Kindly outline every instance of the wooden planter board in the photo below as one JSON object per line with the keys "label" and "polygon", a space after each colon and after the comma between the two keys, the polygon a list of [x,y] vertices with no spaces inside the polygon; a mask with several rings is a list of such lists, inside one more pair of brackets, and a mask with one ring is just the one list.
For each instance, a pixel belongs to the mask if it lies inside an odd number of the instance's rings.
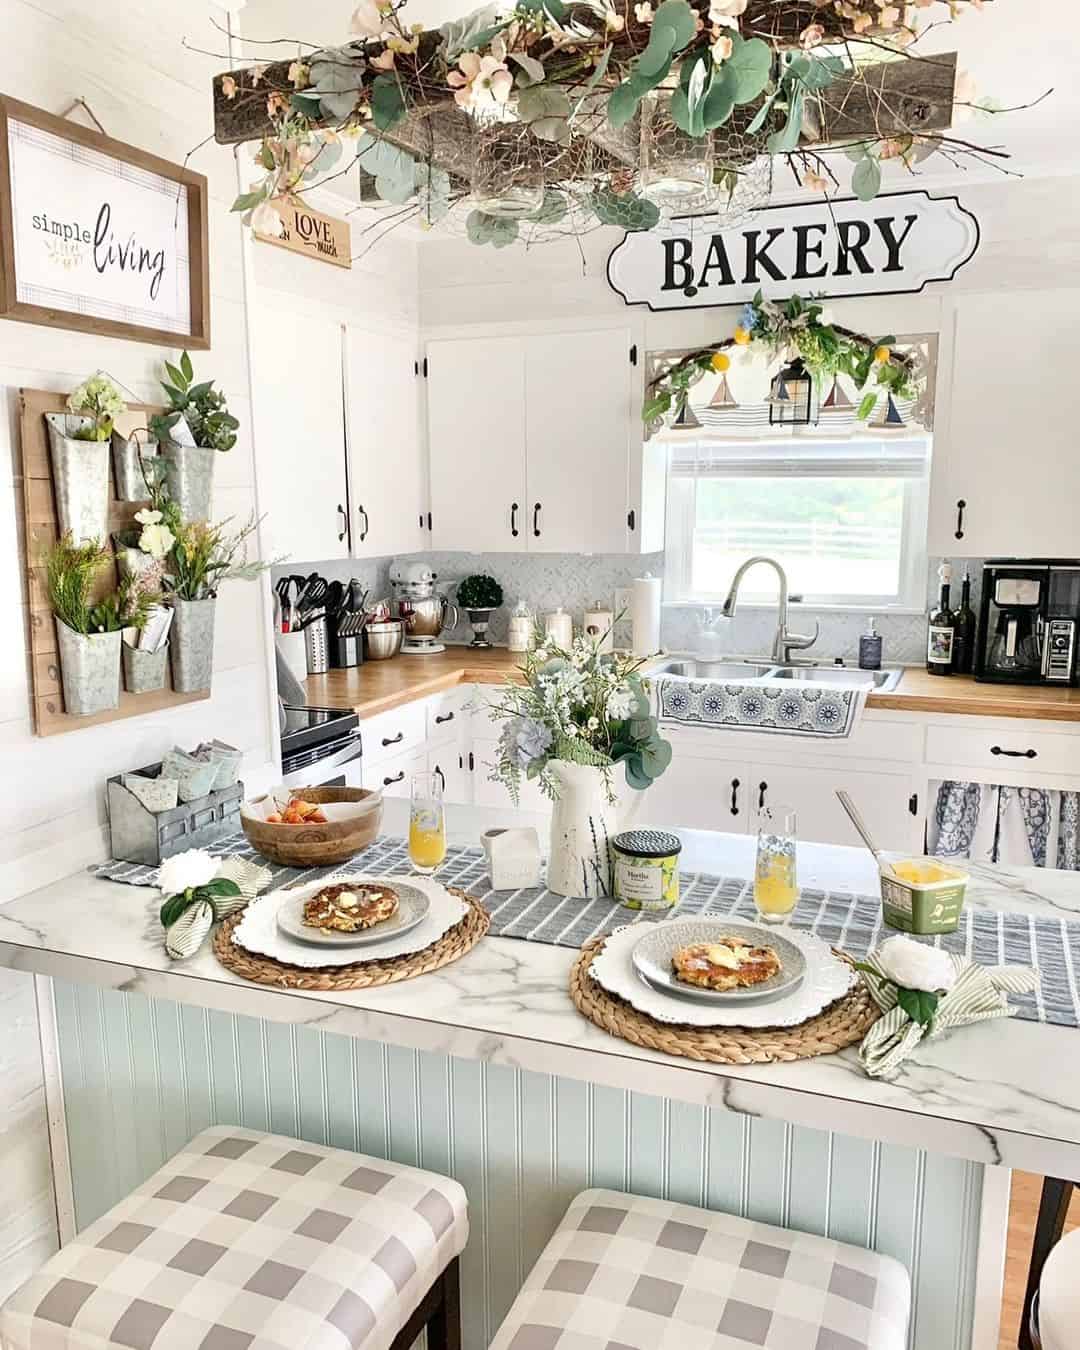
{"label": "wooden planter board", "polygon": [[[22,536],[33,721],[36,735],[50,736],[209,698],[209,691],[184,694],[170,688],[136,695],[122,689],[118,708],[89,716],[73,716],[64,711],[54,615],[49,608],[42,557],[59,535],[45,414],[66,411],[66,395],[51,392],[24,389],[20,391],[20,429],[22,492]],[[116,500],[110,467],[110,496],[108,526],[110,534],[133,524],[135,512],[149,504]],[[164,410],[154,405],[128,404],[128,411],[117,420],[116,427],[122,434],[146,426],[149,416]],[[118,584],[115,565],[102,571],[95,599],[111,591]]]}

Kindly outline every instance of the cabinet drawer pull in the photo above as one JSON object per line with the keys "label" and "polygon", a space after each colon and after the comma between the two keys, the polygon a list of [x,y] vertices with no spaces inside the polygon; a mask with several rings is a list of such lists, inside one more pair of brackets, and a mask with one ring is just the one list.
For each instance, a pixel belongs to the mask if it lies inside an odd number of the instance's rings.
{"label": "cabinet drawer pull", "polygon": [[361,542],[365,541],[369,528],[369,520],[368,515],[364,507],[361,504],[358,508],[358,514],[363,521],[360,537]]}
{"label": "cabinet drawer pull", "polygon": [[1021,757],[1031,759],[1037,758],[1037,751],[1031,747],[1023,751],[1006,749],[996,745],[990,748],[990,753],[996,756]]}
{"label": "cabinet drawer pull", "polygon": [[767,782],[763,780],[759,783],[759,794],[758,809],[761,810],[765,808],[765,798],[768,786]]}
{"label": "cabinet drawer pull", "polygon": [[445,775],[440,766],[436,765],[433,776],[437,776],[440,780],[441,784],[441,790],[445,795],[446,785]]}
{"label": "cabinet drawer pull", "polygon": [[343,542],[346,537],[348,526],[348,519],[347,514],[343,506],[338,503],[337,509],[340,519],[341,530],[338,534],[338,543]]}
{"label": "cabinet drawer pull", "polygon": [[957,502],[957,515],[956,528],[954,536],[958,541],[964,537],[963,524],[964,511],[967,505],[966,500],[960,498]]}
{"label": "cabinet drawer pull", "polygon": [[403,781],[405,777],[405,771],[400,771],[396,776],[390,777],[384,777],[383,782],[384,786],[390,786]]}
{"label": "cabinet drawer pull", "polygon": [[738,789],[740,785],[740,780],[734,777],[731,781],[731,800],[730,813],[736,817],[739,813],[737,798]]}
{"label": "cabinet drawer pull", "polygon": [[516,501],[511,504],[511,531],[512,537],[516,538],[520,535],[517,525],[517,513],[520,507]]}
{"label": "cabinet drawer pull", "polygon": [[455,715],[453,711],[449,713],[435,716],[434,720],[437,725],[440,725],[454,720]]}
{"label": "cabinet drawer pull", "polygon": [[404,740],[404,732],[400,732],[395,736],[390,738],[384,737],[381,742],[383,747],[388,747],[392,745],[400,743]]}
{"label": "cabinet drawer pull", "polygon": [[533,533],[535,537],[539,537],[541,533],[539,525],[539,516],[542,506],[540,502],[535,502],[533,510]]}

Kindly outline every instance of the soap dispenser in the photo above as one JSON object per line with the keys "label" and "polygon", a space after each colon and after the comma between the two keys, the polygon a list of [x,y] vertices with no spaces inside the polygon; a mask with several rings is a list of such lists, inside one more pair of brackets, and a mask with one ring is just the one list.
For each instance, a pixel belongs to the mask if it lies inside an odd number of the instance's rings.
{"label": "soap dispenser", "polygon": [[875,629],[875,619],[872,615],[868,620],[866,631],[859,639],[859,650],[858,663],[860,669],[876,671],[881,668],[882,647],[883,643],[882,637]]}

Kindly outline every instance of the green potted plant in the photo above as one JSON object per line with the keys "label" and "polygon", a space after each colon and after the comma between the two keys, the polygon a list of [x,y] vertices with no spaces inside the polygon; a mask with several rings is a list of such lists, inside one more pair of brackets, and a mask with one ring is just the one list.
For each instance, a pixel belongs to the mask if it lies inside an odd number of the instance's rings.
{"label": "green potted plant", "polygon": [[230,518],[216,525],[203,520],[178,522],[174,524],[175,541],[165,564],[165,588],[174,614],[170,642],[173,688],[178,692],[196,692],[210,687],[212,675],[215,605],[219,587],[226,580],[255,578],[271,564],[247,559],[247,544],[257,530],[259,522],[253,514],[242,527],[230,531]]}
{"label": "green potted plant", "polygon": [[503,604],[503,591],[497,579],[485,574],[471,574],[462,579],[457,585],[457,598],[459,605],[467,610],[469,623],[473,630],[472,647],[487,648],[492,645],[487,636],[492,611]]}
{"label": "green potted plant", "polygon": [[194,369],[189,354],[184,351],[178,364],[164,363],[168,379],[161,384],[170,402],[166,412],[150,418],[150,431],[159,444],[167,492],[185,521],[205,521],[209,519],[215,453],[230,451],[235,445],[238,420],[229,413],[224,393],[214,388],[214,381],[194,382]]}
{"label": "green potted plant", "polygon": [[103,540],[107,535],[109,467],[109,444],[115,418],[127,409],[117,385],[99,371],[85,380],[72,391],[67,400],[67,413],[46,413],[54,489],[61,534],[69,534],[75,547]]}
{"label": "green potted plant", "polygon": [[97,539],[77,544],[70,533],[64,533],[44,558],[48,599],[55,618],[65,710],[71,715],[88,716],[118,707],[120,683],[120,624],[110,624],[110,614],[101,604],[91,605],[91,596],[95,582],[110,560],[109,552]]}

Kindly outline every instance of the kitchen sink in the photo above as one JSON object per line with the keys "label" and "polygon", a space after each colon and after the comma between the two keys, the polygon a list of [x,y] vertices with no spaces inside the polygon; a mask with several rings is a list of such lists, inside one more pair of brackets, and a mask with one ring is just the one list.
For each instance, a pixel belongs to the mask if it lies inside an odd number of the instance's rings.
{"label": "kitchen sink", "polygon": [[728,679],[740,681],[758,679],[769,675],[775,669],[771,663],[758,663],[735,660],[708,660],[688,658],[668,661],[649,673],[655,676],[664,675],[699,680]]}
{"label": "kitchen sink", "polygon": [[729,680],[739,682],[758,682],[789,681],[814,684],[835,688],[870,688],[883,692],[895,689],[903,673],[901,669],[870,671],[840,666],[807,664],[787,665],[749,659],[700,659],[687,657],[667,660],[649,672],[650,676],[699,680]]}
{"label": "kitchen sink", "polygon": [[891,690],[898,685],[902,670],[885,670],[871,671],[854,668],[789,666],[775,668],[768,678],[818,684],[834,687],[862,687],[869,686],[880,691]]}

